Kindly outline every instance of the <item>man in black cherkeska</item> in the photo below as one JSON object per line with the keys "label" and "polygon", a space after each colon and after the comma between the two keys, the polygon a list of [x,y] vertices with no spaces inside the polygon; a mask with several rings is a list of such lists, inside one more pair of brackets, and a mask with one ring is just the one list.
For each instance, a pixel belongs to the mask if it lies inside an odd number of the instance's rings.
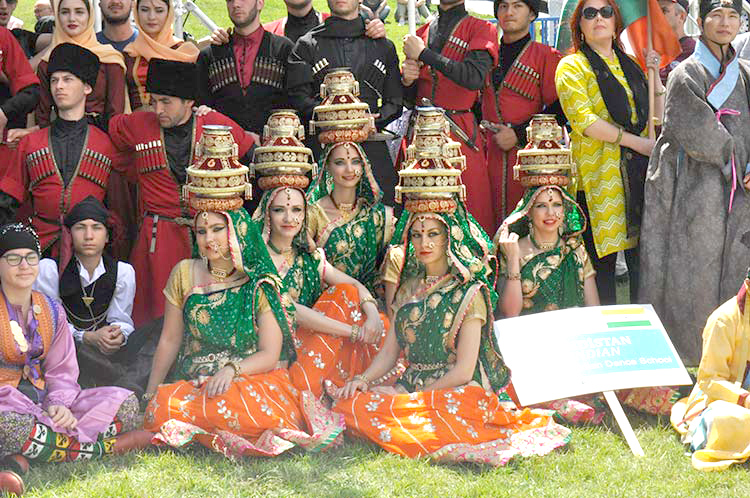
{"label": "man in black cherkeska", "polygon": [[220,29],[215,32],[215,41],[224,41],[219,45],[211,45],[203,49],[197,61],[199,77],[199,94],[198,103],[206,105],[229,117],[247,131],[260,135],[271,112],[276,109],[289,107],[285,90],[287,60],[293,46],[287,38],[266,32],[260,24],[260,14],[265,0],[228,0],[226,4],[229,16],[234,26],[230,33]]}
{"label": "man in black cherkeska", "polygon": [[[349,68],[359,82],[360,99],[368,104],[371,112],[375,118],[375,127],[380,130],[401,115],[403,90],[401,85],[397,54],[393,43],[385,38],[372,39],[367,36],[364,20],[359,16],[359,0],[328,0],[331,15],[325,22],[299,38],[290,56],[287,78],[290,102],[306,123],[311,119],[314,107],[320,104],[320,85],[328,72],[338,68]],[[394,191],[398,178],[385,141],[366,141],[363,146],[372,165],[374,174],[383,192],[383,203],[393,206],[394,201]],[[319,152],[319,145],[313,136],[307,140],[315,152]]]}

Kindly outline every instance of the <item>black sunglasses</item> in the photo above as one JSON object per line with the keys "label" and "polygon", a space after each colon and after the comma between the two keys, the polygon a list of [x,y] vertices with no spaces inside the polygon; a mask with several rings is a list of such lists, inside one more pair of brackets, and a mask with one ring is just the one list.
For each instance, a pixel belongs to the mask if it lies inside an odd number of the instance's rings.
{"label": "black sunglasses", "polygon": [[586,7],[582,12],[583,17],[588,20],[592,20],[596,18],[597,14],[600,14],[602,18],[607,19],[611,18],[614,14],[614,8],[608,5],[598,9],[591,7]]}

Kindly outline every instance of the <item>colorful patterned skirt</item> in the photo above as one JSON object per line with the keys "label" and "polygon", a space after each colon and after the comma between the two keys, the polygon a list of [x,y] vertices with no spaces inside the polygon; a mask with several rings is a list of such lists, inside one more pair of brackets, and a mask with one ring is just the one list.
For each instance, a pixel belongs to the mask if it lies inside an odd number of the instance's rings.
{"label": "colorful patterned skirt", "polygon": [[[555,410],[556,417],[564,423],[579,424],[600,424],[609,410],[604,398],[600,393],[574,397],[545,402],[535,406],[541,408]],[[679,398],[679,393],[675,388],[664,386],[655,387],[639,388],[621,390],[616,392],[618,398],[623,405],[641,412],[653,415],[660,415],[665,416],[670,414],[672,407]]]}
{"label": "colorful patterned skirt", "polygon": [[353,434],[370,440],[391,452],[412,458],[426,456],[438,461],[479,463],[502,466],[515,456],[543,455],[569,442],[570,430],[553,421],[550,411],[527,409],[520,410],[508,408],[509,402],[501,402],[497,395],[471,384],[462,387],[425,392],[398,394],[391,387],[359,394],[349,399],[336,401],[333,410],[344,415],[347,427]]}
{"label": "colorful patterned skirt", "polygon": [[183,381],[161,386],[146,409],[144,429],[157,433],[153,442],[180,448],[192,443],[198,443],[230,457],[257,455],[275,456],[295,446],[300,446],[310,451],[320,451],[336,443],[344,427],[343,417],[330,411],[309,392],[300,392],[292,386],[287,369],[277,369],[269,373],[253,375],[242,375],[223,395],[207,398],[203,392],[205,380]]}
{"label": "colorful patterned skirt", "polygon": [[[297,359],[289,369],[292,382],[297,389],[311,391],[318,399],[324,391],[324,381],[329,380],[339,388],[356,375],[364,372],[373,360],[384,340],[385,334],[375,345],[362,342],[353,342],[348,338],[335,336],[300,327],[296,333],[295,345],[297,352]],[[341,284],[326,289],[312,308],[332,319],[349,324],[364,324],[366,317],[360,308],[360,298],[355,286],[347,284]],[[384,324],[384,330],[388,329],[389,323],[387,317],[381,313],[381,318]]]}

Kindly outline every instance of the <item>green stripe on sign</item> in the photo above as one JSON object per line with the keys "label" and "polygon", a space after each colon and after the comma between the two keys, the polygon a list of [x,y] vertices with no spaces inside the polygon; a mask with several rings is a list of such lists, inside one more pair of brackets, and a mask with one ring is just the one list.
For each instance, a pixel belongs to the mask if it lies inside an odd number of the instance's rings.
{"label": "green stripe on sign", "polygon": [[646,326],[650,326],[651,322],[647,320],[643,320],[641,321],[631,321],[611,322],[607,322],[608,328],[620,328],[627,327]]}

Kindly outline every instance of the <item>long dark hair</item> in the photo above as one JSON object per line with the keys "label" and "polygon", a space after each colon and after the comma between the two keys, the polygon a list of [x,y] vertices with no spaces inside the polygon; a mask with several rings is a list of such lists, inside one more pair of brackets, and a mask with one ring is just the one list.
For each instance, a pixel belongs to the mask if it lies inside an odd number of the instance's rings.
{"label": "long dark hair", "polygon": [[[580,23],[583,17],[582,13],[587,0],[579,0],[572,17],[570,21],[570,25],[572,46],[571,52],[575,52],[579,51],[583,42],[583,35],[580,27]],[[614,11],[615,27],[615,38],[612,42],[624,51],[619,38],[624,28],[621,12],[615,0],[605,0],[608,5],[612,7]]]}

